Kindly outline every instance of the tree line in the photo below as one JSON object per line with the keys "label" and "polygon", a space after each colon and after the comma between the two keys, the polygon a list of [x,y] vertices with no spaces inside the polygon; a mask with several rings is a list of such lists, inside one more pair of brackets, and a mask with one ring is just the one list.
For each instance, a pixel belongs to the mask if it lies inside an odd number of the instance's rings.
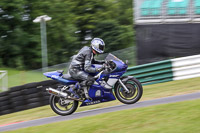
{"label": "tree line", "polygon": [[52,20],[47,22],[47,35],[48,57],[48,65],[54,65],[59,63],[63,63],[68,61],[72,55],[76,54],[80,48],[86,45],[90,46],[90,42],[93,37],[100,37],[106,42],[106,52],[114,51],[131,46],[135,44],[133,25],[133,19],[132,0],[41,0],[0,0],[0,67],[9,67],[21,69],[34,69],[41,68],[41,48],[40,25],[32,22],[37,16],[46,15],[52,17]]}

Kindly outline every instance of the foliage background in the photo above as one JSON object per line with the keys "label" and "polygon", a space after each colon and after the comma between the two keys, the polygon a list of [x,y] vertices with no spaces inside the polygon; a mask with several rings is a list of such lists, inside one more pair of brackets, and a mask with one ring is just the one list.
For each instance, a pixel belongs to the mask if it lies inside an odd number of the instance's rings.
{"label": "foliage background", "polygon": [[85,45],[90,45],[90,42],[93,37],[100,37],[106,42],[106,52],[113,51],[135,45],[133,23],[132,0],[91,0],[42,0],[44,1],[36,0],[1,0],[0,3],[0,67],[8,67],[22,69],[34,69],[41,68],[41,50],[40,25],[37,23],[33,23],[33,21],[37,16],[46,15],[52,17],[52,20],[47,22],[47,34],[48,56],[48,60],[49,66],[61,63],[67,62],[71,56],[77,53],[79,49]]}

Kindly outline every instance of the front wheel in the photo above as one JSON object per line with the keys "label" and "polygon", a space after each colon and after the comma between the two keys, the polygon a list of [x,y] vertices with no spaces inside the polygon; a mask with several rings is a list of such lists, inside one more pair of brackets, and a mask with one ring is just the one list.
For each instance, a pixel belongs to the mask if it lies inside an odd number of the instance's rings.
{"label": "front wheel", "polygon": [[131,78],[130,78],[125,82],[123,82],[123,83],[129,91],[128,93],[125,89],[124,89],[120,83],[118,83],[114,90],[115,94],[115,95],[120,102],[127,104],[132,104],[137,102],[141,98],[143,93],[143,89],[141,84],[138,80],[133,77]]}
{"label": "front wheel", "polygon": [[76,111],[76,110],[78,106],[78,101],[65,99],[52,95],[51,94],[49,101],[51,107],[53,111],[59,115],[66,116],[64,115],[69,115]]}

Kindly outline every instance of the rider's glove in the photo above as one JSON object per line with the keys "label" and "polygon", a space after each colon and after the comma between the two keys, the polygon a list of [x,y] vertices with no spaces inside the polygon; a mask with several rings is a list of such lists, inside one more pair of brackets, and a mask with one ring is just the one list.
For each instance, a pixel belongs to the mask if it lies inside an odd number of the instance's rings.
{"label": "rider's glove", "polygon": [[98,72],[102,72],[100,71],[104,70],[104,67],[100,67],[102,68],[97,68],[96,71]]}

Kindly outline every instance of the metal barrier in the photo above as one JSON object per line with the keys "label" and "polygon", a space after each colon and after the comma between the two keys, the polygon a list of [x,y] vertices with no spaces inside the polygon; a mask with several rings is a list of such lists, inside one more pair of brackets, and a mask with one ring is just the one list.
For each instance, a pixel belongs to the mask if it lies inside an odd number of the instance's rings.
{"label": "metal barrier", "polygon": [[157,62],[137,66],[129,68],[125,74],[126,76],[129,75],[135,76],[139,81],[143,83],[143,85],[159,83],[168,81],[185,79],[189,78],[200,77],[200,55],[193,55],[195,56],[190,56],[178,58]]}
{"label": "metal barrier", "polygon": [[200,55],[193,55],[195,56],[190,56],[179,58],[173,59],[171,60],[172,62],[173,80],[178,80],[191,78],[200,77]]}
{"label": "metal barrier", "polygon": [[157,62],[141,65],[129,68],[125,74],[127,77],[127,75],[131,75],[137,78],[143,85],[159,83],[168,81],[172,81],[173,79],[172,67],[171,60],[167,60],[163,61]]}

